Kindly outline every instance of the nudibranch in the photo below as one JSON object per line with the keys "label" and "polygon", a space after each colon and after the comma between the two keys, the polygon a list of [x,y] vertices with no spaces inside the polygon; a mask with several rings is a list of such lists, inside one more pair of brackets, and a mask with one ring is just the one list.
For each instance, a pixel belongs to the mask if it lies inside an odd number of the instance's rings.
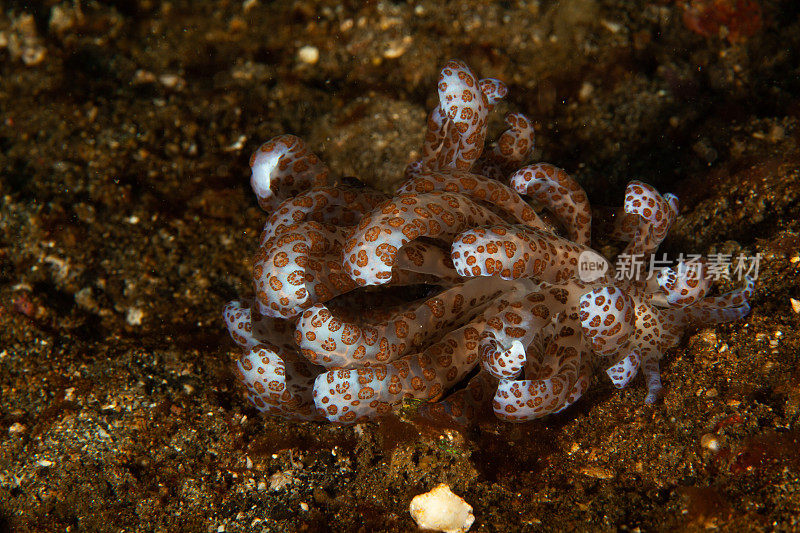
{"label": "nudibranch", "polygon": [[[646,402],[656,402],[662,389],[658,362],[667,349],[676,345],[686,328],[737,320],[747,315],[754,282],[746,277],[743,287],[718,296],[708,296],[710,282],[702,263],[661,268],[644,278],[620,276],[613,263],[591,248],[592,212],[583,188],[565,171],[548,163],[527,164],[534,146],[533,123],[519,112],[505,117],[509,129],[486,149],[488,115],[508,90],[498,79],[479,79],[462,61],[450,61],[442,69],[438,85],[439,105],[429,114],[420,160],[408,164],[403,182],[392,197],[366,187],[352,187],[335,183],[326,165],[296,136],[280,135],[261,146],[251,158],[253,192],[268,216],[253,263],[254,298],[229,302],[223,313],[230,335],[243,351],[235,370],[253,405],[266,413],[298,419],[359,423],[390,412],[408,398],[425,400],[420,412],[448,416],[466,424],[486,405],[502,420],[524,422],[566,409],[584,394],[594,373],[602,370],[616,388],[623,388],[641,373],[647,387]],[[677,198],[636,180],[629,184],[611,236],[625,244],[623,255],[654,254],[678,215]],[[410,302],[382,296],[389,286],[428,286],[426,297]],[[588,277],[581,267],[587,258],[597,267]]]}

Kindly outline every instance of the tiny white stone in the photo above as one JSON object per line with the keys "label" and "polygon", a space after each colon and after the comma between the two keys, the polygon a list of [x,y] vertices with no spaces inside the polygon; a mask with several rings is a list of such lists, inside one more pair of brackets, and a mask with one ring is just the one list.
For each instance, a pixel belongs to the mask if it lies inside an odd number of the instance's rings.
{"label": "tiny white stone", "polygon": [[601,19],[600,24],[606,29],[612,33],[617,34],[622,28],[622,24],[618,23],[618,22],[605,19]]}
{"label": "tiny white stone", "polygon": [[294,483],[294,479],[290,471],[280,471],[282,472],[277,472],[271,475],[269,479],[270,486],[270,490],[275,491],[279,491],[290,485]]}
{"label": "tiny white stone", "polygon": [[713,452],[719,451],[720,447],[719,441],[713,433],[709,433],[701,436],[700,443],[702,447],[707,449]]}
{"label": "tiny white stone", "polygon": [[126,321],[129,325],[134,326],[141,325],[144,312],[139,308],[133,307],[129,307],[126,312]]}
{"label": "tiny white stone", "polygon": [[247,140],[247,135],[239,135],[236,141],[225,148],[225,151],[238,151],[242,149],[244,145]]}
{"label": "tiny white stone", "polygon": [[316,47],[312,46],[304,46],[299,49],[298,54],[298,59],[302,62],[308,64],[315,64],[319,59],[319,51]]}
{"label": "tiny white stone", "polygon": [[594,87],[589,81],[584,81],[582,85],[579,90],[578,97],[580,101],[585,102],[590,98],[594,91]]}
{"label": "tiny white stone", "polygon": [[171,74],[163,74],[158,77],[159,82],[163,85],[168,88],[175,89],[180,89],[184,87],[185,83],[183,79],[179,76],[175,74]]}
{"label": "tiny white stone", "polygon": [[447,484],[440,484],[429,492],[415,496],[412,500],[409,509],[412,517],[420,528],[450,533],[462,533],[468,531],[474,521],[474,517],[471,506],[460,497],[452,492]]}

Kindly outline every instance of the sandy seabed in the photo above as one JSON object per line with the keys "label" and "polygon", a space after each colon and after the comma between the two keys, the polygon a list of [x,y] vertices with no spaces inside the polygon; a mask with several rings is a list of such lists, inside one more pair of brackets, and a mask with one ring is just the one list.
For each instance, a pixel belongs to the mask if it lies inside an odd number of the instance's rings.
{"label": "sandy seabed", "polygon": [[[800,149],[800,9],[795,1],[705,0],[634,2],[615,0],[408,2],[52,2],[9,2],[0,17],[0,531],[407,531],[415,528],[407,508],[413,496],[444,482],[473,506],[476,519],[471,531],[670,531],[681,530],[790,531],[800,529],[800,377],[798,321],[791,299],[800,299]],[[248,156],[262,142],[283,132],[299,135],[341,176],[353,176],[387,191],[401,180],[403,166],[418,155],[426,113],[435,103],[435,85],[441,64],[454,56],[465,60],[479,75],[504,79],[511,92],[499,111],[523,111],[536,122],[537,158],[565,168],[582,183],[594,205],[620,205],[627,180],[639,179],[680,197],[682,214],[665,245],[666,252],[762,254],[752,314],[740,322],[692,332],[662,360],[666,392],[662,403],[646,407],[642,382],[620,392],[598,378],[577,405],[554,417],[517,426],[488,420],[465,432],[395,419],[351,428],[266,418],[247,404],[231,369],[237,352],[220,319],[223,303],[251,290],[250,263],[265,216],[248,189]]]}

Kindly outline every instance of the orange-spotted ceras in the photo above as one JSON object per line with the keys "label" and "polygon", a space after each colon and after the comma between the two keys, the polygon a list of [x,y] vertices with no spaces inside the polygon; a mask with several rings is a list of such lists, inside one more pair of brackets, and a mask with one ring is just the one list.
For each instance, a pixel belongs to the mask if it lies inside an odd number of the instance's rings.
{"label": "orange-spotted ceras", "polygon": [[[253,297],[230,302],[222,314],[231,336],[243,351],[234,368],[252,403],[263,412],[293,418],[355,424],[390,413],[410,397],[427,401],[418,411],[423,416],[445,416],[466,423],[484,410],[510,422],[524,422],[566,409],[584,395],[595,372],[604,372],[616,388],[626,387],[641,373],[647,388],[645,402],[655,402],[662,390],[658,361],[688,327],[737,320],[748,314],[755,281],[747,277],[742,288],[710,297],[711,281],[702,260],[652,270],[649,276],[628,277],[592,247],[592,210],[579,180],[547,162],[532,162],[535,123],[519,112],[506,115],[508,129],[487,145],[489,114],[508,91],[504,83],[492,78],[479,79],[463,61],[453,60],[442,68],[438,84],[438,104],[428,117],[420,159],[406,166],[405,180],[391,197],[370,188],[338,185],[327,168],[296,136],[282,135],[263,144],[251,158],[253,191],[268,216],[252,268]],[[607,236],[625,244],[618,258],[654,254],[678,216],[677,198],[636,180],[626,187],[624,204]],[[596,272],[586,278],[585,258]]]}

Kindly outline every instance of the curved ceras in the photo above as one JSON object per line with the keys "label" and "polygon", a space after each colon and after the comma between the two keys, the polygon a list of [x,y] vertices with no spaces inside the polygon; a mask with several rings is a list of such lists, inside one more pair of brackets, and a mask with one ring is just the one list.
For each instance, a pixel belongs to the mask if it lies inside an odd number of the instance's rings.
{"label": "curved ceras", "polygon": [[[437,403],[423,405],[421,413],[448,415],[462,422],[479,410],[481,400],[491,398],[496,415],[508,421],[525,421],[564,409],[582,395],[596,366],[605,370],[615,387],[627,386],[641,369],[648,386],[647,402],[655,401],[661,389],[658,361],[664,351],[675,344],[686,327],[739,319],[748,312],[754,281],[723,296],[707,297],[708,281],[702,273],[693,279],[688,268],[661,269],[649,280],[619,278],[610,264],[589,248],[592,215],[582,188],[562,170],[542,162],[513,171],[529,157],[534,142],[531,122],[521,114],[507,116],[508,129],[493,148],[484,150],[487,114],[507,90],[498,80],[479,80],[463,62],[451,61],[441,70],[438,107],[430,114],[421,160],[408,166],[399,195],[385,201],[379,193],[327,187],[327,168],[292,135],[275,138],[253,157],[253,187],[263,208],[270,211],[254,273],[258,303],[231,302],[225,312],[227,327],[245,353],[237,365],[239,378],[247,385],[249,397],[260,410],[302,418],[324,417],[344,424],[366,420],[390,411],[407,396],[436,401],[482,364],[468,384]],[[677,215],[677,199],[640,182],[630,183],[613,235],[627,241],[626,254],[647,254],[657,249]],[[442,285],[445,291],[390,316],[382,309],[370,323],[339,319],[323,302],[364,285],[398,284],[405,281]],[[568,237],[561,237],[516,194],[526,194],[555,217]],[[578,257],[590,251],[606,272],[581,281]],[[504,179],[511,173],[510,188],[488,178]],[[340,298],[331,308],[346,311]]]}
{"label": "curved ceras", "polygon": [[566,230],[570,239],[580,244],[588,245],[591,239],[591,211],[586,194],[580,185],[563,170],[548,163],[539,163],[518,169],[510,178],[510,184],[518,193],[528,195],[551,211]]}
{"label": "curved ceras", "polygon": [[326,184],[329,172],[328,167],[314,154],[308,150],[303,140],[293,135],[280,135],[261,145],[250,158],[251,176],[251,185],[261,208],[268,212],[272,211],[280,202],[311,187]]}
{"label": "curved ceras", "polygon": [[[253,275],[259,312],[267,316],[294,317],[315,302],[324,302],[356,288],[351,278],[342,270],[342,247],[354,230],[354,224],[377,206],[387,201],[385,195],[376,191],[336,186],[322,186],[304,192],[279,204],[265,225],[254,264]],[[393,283],[402,285],[431,281],[430,275],[456,282],[456,277],[449,270],[449,256],[444,250],[428,243],[415,243],[402,249],[394,270]]]}
{"label": "curved ceras", "polygon": [[[485,323],[484,315],[456,330],[451,331],[419,353],[405,355],[389,363],[377,363],[354,369],[331,370],[319,375],[314,383],[314,401],[319,414],[334,422],[353,423],[366,421],[377,416],[387,414],[404,399],[415,398],[436,401],[450,388],[462,380],[477,364],[479,359],[478,350],[480,336]],[[493,301],[483,315],[489,313],[499,304]]]}
{"label": "curved ceras", "polygon": [[[274,317],[293,318],[317,302],[324,302],[355,289],[359,285],[352,278],[342,260],[343,250],[352,237],[357,228],[336,226],[331,224],[306,221],[287,226],[279,233],[267,239],[259,249],[254,260],[253,277],[258,309],[262,315]],[[457,277],[449,272],[449,260],[441,248],[428,243],[413,243],[394,253],[392,264],[385,270],[384,283],[391,282],[396,285],[408,285],[431,282],[431,275],[444,282],[455,281]]]}
{"label": "curved ceras", "polygon": [[623,253],[632,256],[649,254],[655,251],[663,240],[678,215],[678,198],[671,194],[661,195],[653,186],[637,181],[631,181],[626,188],[624,207],[625,213],[639,216],[639,224],[632,238]]}
{"label": "curved ceras", "polygon": [[392,278],[392,269],[395,265],[398,252],[404,245],[421,237],[449,240],[456,234],[468,228],[481,225],[499,223],[503,220],[491,211],[476,204],[461,194],[434,191],[426,194],[402,194],[388,201],[369,214],[364,216],[353,234],[344,244],[344,269],[358,286],[384,284]]}
{"label": "curved ceras", "polygon": [[330,369],[366,366],[376,363],[386,363],[406,354],[417,352],[449,331],[463,326],[483,312],[493,298],[514,286],[499,279],[472,279],[449,288],[378,323],[364,324],[340,319],[323,304],[317,304],[303,313],[298,322],[295,335],[295,341],[302,354],[310,361]]}
{"label": "curved ceras", "polygon": [[[489,317],[481,340],[480,351],[483,369],[499,381],[494,397],[493,409],[497,417],[509,421],[526,421],[562,410],[576,401],[587,389],[592,365],[590,352],[583,345],[580,329],[577,325],[577,294],[562,287],[544,283],[529,283],[529,288],[509,297],[493,316]],[[564,309],[558,314],[552,314],[551,309]]]}
{"label": "curved ceras", "polygon": [[437,402],[427,402],[420,404],[417,408],[417,412],[421,417],[446,423],[454,422],[463,426],[468,426],[478,420],[486,413],[497,388],[498,380],[485,372],[479,372],[468,381],[464,387],[448,395],[444,400]]}
{"label": "curved ceras", "polygon": [[[477,78],[463,61],[452,60],[442,68],[438,83],[439,105],[429,114],[428,125],[422,152],[422,162],[425,167],[437,170],[447,168],[465,170],[469,170],[482,152],[490,103]],[[505,86],[497,80],[491,80],[483,84],[494,101],[505,95]]]}
{"label": "curved ceras", "polygon": [[474,173],[459,171],[442,172],[422,169],[424,170],[410,172],[406,181],[396,190],[396,194],[409,194],[413,193],[422,194],[435,191],[459,193],[464,195],[486,207],[498,209],[499,213],[506,213],[520,223],[531,227],[550,230],[550,228],[538,215],[514,190],[499,182]]}
{"label": "curved ceras", "polygon": [[534,357],[541,358],[541,368],[537,373],[530,372],[531,379],[500,379],[493,400],[493,411],[498,418],[511,422],[525,422],[562,411],[577,401],[588,388],[592,366],[589,353],[581,343],[580,338],[575,329],[566,325],[562,325],[548,343],[544,352],[531,354]]}
{"label": "curved ceras", "polygon": [[289,226],[309,220],[339,226],[355,226],[364,214],[368,213],[389,198],[385,194],[368,189],[339,186],[318,186],[287,199],[278,205],[270,215],[261,233],[260,242],[261,247],[270,238],[285,231]]}
{"label": "curved ceras", "polygon": [[394,264],[394,256],[403,245],[419,237],[437,238],[447,240],[468,227],[503,222],[497,214],[482,206],[475,204],[472,200],[480,201],[489,205],[500,206],[499,210],[508,214],[523,224],[549,232],[549,227],[513,190],[498,182],[476,175],[460,171],[445,173],[433,171],[423,171],[407,181],[399,188],[397,197],[380,206],[372,213],[364,216],[357,231],[345,246],[344,265],[351,277],[360,285],[378,285],[391,278],[391,268]]}
{"label": "curved ceras", "polygon": [[678,198],[671,194],[662,195],[648,184],[637,181],[631,181],[626,188],[624,206],[616,211],[613,216],[613,224],[610,230],[610,238],[629,243],[624,253],[628,255],[644,255],[655,250],[664,238],[678,214]]}
{"label": "curved ceras", "polygon": [[299,356],[293,341],[293,323],[274,318],[254,316],[252,300],[232,301],[223,309],[223,317],[234,341],[242,348],[243,353],[236,363],[237,378],[246,386],[248,398],[255,407],[270,414],[313,420],[319,419],[313,404],[313,383],[318,372],[311,363]]}
{"label": "curved ceras", "polygon": [[495,146],[481,155],[487,132],[488,113],[492,111],[496,103],[506,96],[507,88],[500,80],[489,78],[479,80],[463,61],[449,61],[442,70],[438,84],[440,104],[430,113],[427,123],[427,129],[422,149],[422,159],[409,165],[406,171],[407,177],[416,170],[472,170],[496,179],[502,179],[505,173],[519,165],[529,157],[534,147],[534,136],[533,125],[527,117],[520,113],[510,113],[504,118],[509,129],[502,133]]}
{"label": "curved ceras", "polygon": [[[472,229],[462,232],[453,241],[451,256],[455,269],[462,276],[496,276],[506,279],[531,278],[552,283],[561,283],[567,280],[579,277],[579,261],[582,253],[594,251],[587,246],[574,243],[551,232],[515,225],[504,224]],[[610,264],[596,253],[598,260],[606,261],[606,271],[610,271]]]}
{"label": "curved ceras", "polygon": [[[506,311],[504,316],[491,318],[483,336],[481,351],[484,368],[501,381],[495,399],[495,413],[504,418],[503,412],[512,411],[506,418],[531,419],[553,412],[565,398],[560,394],[578,363],[566,368],[566,377],[554,382],[552,371],[546,379],[530,380],[515,385],[510,382],[528,365],[526,375],[536,375],[537,369],[531,368],[531,355],[527,351],[534,335],[546,327],[549,314],[545,309],[562,309],[559,324],[572,323],[564,329],[573,339],[571,355],[576,362],[582,359],[576,355],[590,349],[601,358],[614,356],[606,371],[616,387],[626,387],[641,366],[648,384],[647,402],[655,401],[661,388],[657,362],[665,350],[677,343],[682,329],[690,323],[711,323],[738,318],[747,313],[746,301],[752,290],[752,282],[748,280],[745,287],[717,300],[703,300],[708,285],[701,268],[695,281],[691,270],[678,268],[678,273],[666,268],[657,275],[657,288],[648,290],[646,284],[618,287],[608,275],[589,284],[577,281],[577,257],[588,249],[569,242],[557,242],[554,235],[520,227],[471,229],[456,237],[453,248],[453,261],[457,271],[463,275],[498,275],[507,279],[529,277],[543,282],[534,292],[537,302],[548,289],[562,299],[542,307],[527,303],[527,312]],[[657,247],[674,212],[674,200],[660,196],[654,189],[634,183],[629,189],[626,210],[640,218],[639,235],[646,243],[633,246]],[[549,252],[545,258],[519,257],[520,235],[529,236],[536,233],[540,240],[537,249]],[[659,215],[641,208],[655,204],[665,211]],[[580,326],[575,325],[576,300],[580,302]],[[557,256],[556,249],[565,255],[558,261],[544,261]],[[581,329],[583,340],[573,334]]]}
{"label": "curved ceras", "polygon": [[[591,368],[590,353],[582,340],[577,311],[580,296],[588,287],[578,280],[579,256],[590,249],[553,234],[519,226],[495,226],[465,231],[455,239],[452,250],[454,266],[463,276],[488,276],[511,280],[527,279],[516,295],[511,294],[497,315],[489,317],[481,341],[480,350],[483,368],[499,381],[493,404],[496,416],[509,421],[525,421],[559,411],[576,401],[587,388]],[[536,345],[533,340],[549,327],[554,333]],[[525,369],[526,379],[518,379]],[[560,313],[551,313],[551,309],[560,309]]]}
{"label": "curved ceras", "polygon": [[492,300],[504,291],[512,289],[515,285],[498,279],[472,279],[428,299],[416,306],[374,326],[343,322],[335,317],[323,305],[305,312],[297,325],[296,340],[306,358],[332,369],[317,377],[314,387],[315,403],[320,414],[332,421],[348,423],[362,421],[377,415],[388,413],[394,405],[406,398],[420,398],[435,401],[450,387],[461,380],[478,362],[476,348],[488,309],[498,304]]}
{"label": "curved ceras", "polygon": [[472,167],[472,172],[485,175],[498,180],[505,180],[507,175],[530,158],[535,146],[535,137],[533,125],[528,117],[521,113],[511,113],[505,116],[505,122],[510,128],[503,132],[492,147],[483,154]]}

